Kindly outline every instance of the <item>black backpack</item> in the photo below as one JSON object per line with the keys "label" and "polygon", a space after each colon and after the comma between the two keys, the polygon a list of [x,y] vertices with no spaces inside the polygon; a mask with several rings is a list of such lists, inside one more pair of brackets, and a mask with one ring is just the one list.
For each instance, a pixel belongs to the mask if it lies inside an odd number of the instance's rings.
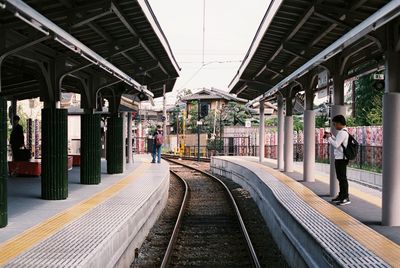
{"label": "black backpack", "polygon": [[[348,133],[349,137],[348,138],[348,143],[347,147],[343,147],[345,146],[342,144],[344,155],[348,160],[354,160],[357,156],[359,149],[359,144],[352,135]],[[346,129],[345,131],[347,132]]]}

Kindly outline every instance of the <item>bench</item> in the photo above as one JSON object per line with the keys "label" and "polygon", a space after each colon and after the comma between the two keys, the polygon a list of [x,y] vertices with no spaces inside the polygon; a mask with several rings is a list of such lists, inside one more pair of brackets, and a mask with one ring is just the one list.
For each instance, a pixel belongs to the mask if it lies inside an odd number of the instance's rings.
{"label": "bench", "polygon": [[73,159],[73,166],[80,166],[81,160],[81,156],[78,154],[70,154],[69,157],[70,155]]}
{"label": "bench", "polygon": [[[21,175],[26,176],[40,176],[41,174],[41,159],[33,159],[29,161],[9,161],[8,164],[8,170],[9,176]],[[73,158],[72,156],[68,156],[68,170],[71,170],[73,166]]]}

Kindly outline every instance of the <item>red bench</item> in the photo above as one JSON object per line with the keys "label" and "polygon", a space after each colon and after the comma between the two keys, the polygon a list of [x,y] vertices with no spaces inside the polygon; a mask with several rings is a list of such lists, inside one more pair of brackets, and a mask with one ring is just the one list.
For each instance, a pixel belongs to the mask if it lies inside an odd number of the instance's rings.
{"label": "red bench", "polygon": [[[8,164],[8,168],[9,174],[10,176],[15,175],[36,176],[40,176],[41,174],[41,159],[32,159],[34,160],[26,161],[9,161]],[[73,165],[73,158],[72,156],[68,156],[68,170],[71,170]]]}
{"label": "red bench", "polygon": [[73,158],[73,166],[80,166],[81,160],[81,156],[78,154],[72,154],[68,156],[74,157]]}

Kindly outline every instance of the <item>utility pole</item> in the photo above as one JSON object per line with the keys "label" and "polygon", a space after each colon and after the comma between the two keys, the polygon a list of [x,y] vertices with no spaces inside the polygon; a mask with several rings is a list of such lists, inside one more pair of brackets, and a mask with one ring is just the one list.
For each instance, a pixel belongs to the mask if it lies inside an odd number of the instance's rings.
{"label": "utility pole", "polygon": [[177,115],[176,121],[176,125],[177,123],[176,128],[177,141],[177,145],[179,156],[180,154],[180,150],[179,135],[179,117],[180,113],[178,109]]}
{"label": "utility pole", "polygon": [[200,99],[198,99],[198,117],[197,126],[198,142],[198,146],[197,161],[200,162],[200,125],[201,127],[200,122]]}
{"label": "utility pole", "polygon": [[219,134],[219,140],[220,140],[219,144],[218,148],[219,147],[219,153],[221,153],[220,151],[222,151],[221,148],[223,148],[222,141],[222,114],[223,110],[221,108],[220,113],[220,120],[219,125],[220,123]]}
{"label": "utility pole", "polygon": [[167,138],[167,121],[166,116],[167,118],[166,107],[166,84],[164,84],[163,87],[163,119],[164,117],[163,124],[163,133],[165,141],[167,141],[166,136]]}

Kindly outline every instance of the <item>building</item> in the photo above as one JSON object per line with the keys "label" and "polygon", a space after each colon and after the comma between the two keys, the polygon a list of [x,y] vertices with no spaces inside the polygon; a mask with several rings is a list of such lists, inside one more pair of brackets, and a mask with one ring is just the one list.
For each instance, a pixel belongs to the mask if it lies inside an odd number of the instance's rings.
{"label": "building", "polygon": [[186,115],[189,116],[189,112],[193,107],[193,102],[197,102],[199,100],[205,102],[209,104],[209,110],[221,110],[227,103],[233,101],[241,104],[245,104],[249,101],[243,98],[239,98],[234,94],[230,94],[221,90],[213,88],[210,89],[204,88],[199,91],[193,94],[183,97],[181,101],[187,103],[186,110]]}

